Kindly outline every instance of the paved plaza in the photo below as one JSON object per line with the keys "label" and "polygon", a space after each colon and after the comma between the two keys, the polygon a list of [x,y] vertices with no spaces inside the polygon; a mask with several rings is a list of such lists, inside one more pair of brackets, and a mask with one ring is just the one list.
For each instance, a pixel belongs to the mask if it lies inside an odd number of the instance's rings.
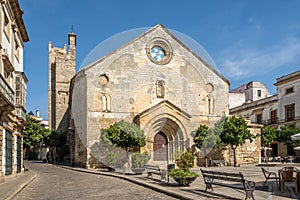
{"label": "paved plaza", "polygon": [[[199,168],[192,169],[201,175],[190,186],[182,187],[177,186],[171,177],[169,182],[160,182],[160,177],[156,176],[152,178],[147,178],[146,173],[139,175],[127,175],[120,172],[122,171],[108,172],[104,170],[76,168],[65,166],[47,164],[39,162],[24,162],[29,170],[22,174],[15,177],[8,178],[5,182],[0,183],[0,199],[33,199],[45,199],[41,194],[47,193],[47,189],[44,191],[35,191],[34,189],[39,182],[38,178],[41,172],[35,170],[38,164],[46,169],[55,168],[64,170],[55,176],[62,176],[67,174],[66,179],[72,179],[67,181],[62,179],[60,183],[56,183],[58,191],[63,194],[62,189],[67,183],[70,184],[69,190],[77,190],[76,192],[84,191],[85,187],[91,194],[90,199],[111,199],[110,192],[118,193],[120,198],[125,199],[131,199],[133,197],[121,195],[133,187],[139,189],[130,191],[134,198],[133,199],[222,199],[245,199],[245,192],[241,190],[237,190],[225,187],[218,186],[214,186],[214,191],[205,192],[205,185]],[[270,181],[263,187],[265,179],[260,167],[253,165],[243,165],[240,167],[212,167],[207,169],[228,172],[242,172],[246,180],[250,180],[256,182],[256,188],[254,194],[255,200],[266,199],[270,200],[283,199],[300,199],[300,195],[294,192],[294,187],[291,183],[287,185],[284,192],[278,191],[275,181]],[[84,174],[89,175],[88,179],[96,179],[93,181],[87,181],[90,183],[100,181],[101,184],[111,181],[115,184],[100,189],[100,184],[76,186],[76,179],[71,178],[75,176],[79,177],[82,173],[80,180],[85,179]],[[277,164],[278,165],[265,167],[267,170],[276,172],[284,166],[291,166],[291,164]],[[52,194],[55,199],[68,199],[66,191],[63,197],[57,198],[57,193]],[[87,195],[82,193],[82,196],[72,196],[72,198],[79,199],[86,199]],[[32,197],[23,192],[30,189]],[[48,184],[42,183],[45,189]],[[300,165],[292,165],[300,169]],[[42,173],[52,173],[46,170]]]}

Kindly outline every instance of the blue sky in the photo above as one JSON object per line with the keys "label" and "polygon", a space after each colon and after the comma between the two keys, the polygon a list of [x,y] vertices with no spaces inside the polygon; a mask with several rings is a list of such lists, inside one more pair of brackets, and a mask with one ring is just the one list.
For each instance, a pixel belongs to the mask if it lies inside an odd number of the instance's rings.
{"label": "blue sky", "polygon": [[157,1],[135,0],[111,0],[107,1],[91,0],[82,1],[78,0],[32,0],[28,1],[20,0],[21,7],[24,12],[24,21],[31,41],[25,44],[25,72],[29,80],[27,95],[27,112],[39,109],[42,117],[48,119],[48,44],[50,40],[55,47],[63,47],[67,42],[67,35],[71,30],[72,24],[77,35],[77,68],[80,68],[81,64],[85,58],[99,43],[114,35],[127,30],[144,27],[152,27],[158,24],[163,24],[166,28],[178,31],[187,35],[201,44],[210,55],[216,64],[218,69],[231,83],[231,89],[253,80],[263,82],[272,94],[276,93],[276,89],[273,85],[278,77],[299,70],[300,54],[300,1],[296,0],[285,1],[281,0],[193,0],[181,1],[171,0]]}

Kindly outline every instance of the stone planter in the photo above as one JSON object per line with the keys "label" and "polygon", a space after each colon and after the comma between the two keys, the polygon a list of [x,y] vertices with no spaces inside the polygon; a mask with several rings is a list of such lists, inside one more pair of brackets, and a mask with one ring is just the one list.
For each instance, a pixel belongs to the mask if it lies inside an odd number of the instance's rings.
{"label": "stone planter", "polygon": [[186,178],[180,177],[174,177],[174,179],[179,185],[180,186],[187,186],[191,184],[197,177],[190,177]]}
{"label": "stone planter", "polygon": [[145,171],[145,168],[131,168],[131,169],[135,174],[140,175]]}

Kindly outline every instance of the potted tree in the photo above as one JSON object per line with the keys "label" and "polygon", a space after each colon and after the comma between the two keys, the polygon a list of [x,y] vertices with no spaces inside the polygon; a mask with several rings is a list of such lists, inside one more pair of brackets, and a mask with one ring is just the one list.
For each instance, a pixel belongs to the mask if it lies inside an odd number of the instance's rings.
{"label": "potted tree", "polygon": [[149,153],[145,151],[146,152],[140,153],[141,152],[136,152],[132,153],[131,157],[132,161],[132,166],[131,170],[135,173],[138,174],[142,174],[145,170],[144,166],[145,166],[150,159],[150,155]]}
{"label": "potted tree", "polygon": [[176,159],[176,165],[179,167],[175,169],[173,169],[169,172],[169,176],[170,176],[181,186],[186,186],[192,183],[198,176],[198,174],[190,170],[194,165],[194,161],[195,157],[190,151],[184,151],[186,152],[182,153],[178,159]]}

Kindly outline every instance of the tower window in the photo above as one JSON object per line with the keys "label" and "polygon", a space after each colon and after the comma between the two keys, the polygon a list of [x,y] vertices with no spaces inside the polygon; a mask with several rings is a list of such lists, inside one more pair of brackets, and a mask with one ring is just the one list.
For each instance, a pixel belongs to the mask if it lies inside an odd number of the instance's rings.
{"label": "tower window", "polygon": [[288,88],[287,87],[285,94],[289,94],[294,92],[294,88],[292,87]]}
{"label": "tower window", "polygon": [[257,90],[257,96],[260,97],[262,96],[261,91],[262,90]]}

